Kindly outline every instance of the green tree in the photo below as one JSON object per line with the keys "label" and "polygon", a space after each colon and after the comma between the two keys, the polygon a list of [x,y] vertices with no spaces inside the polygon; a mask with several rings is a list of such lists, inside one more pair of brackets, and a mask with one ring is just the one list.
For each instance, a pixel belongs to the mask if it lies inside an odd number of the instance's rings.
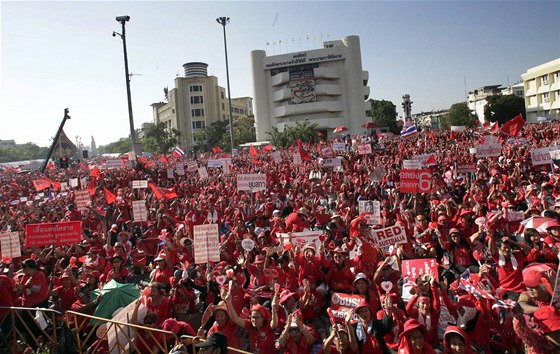
{"label": "green tree", "polygon": [[370,99],[369,101],[371,106],[370,110],[366,112],[366,116],[372,117],[373,122],[377,124],[380,127],[388,127],[391,132],[398,134],[400,131],[396,124],[396,118],[397,116],[396,107],[391,101],[383,100],[378,100]]}
{"label": "green tree", "polygon": [[276,127],[272,127],[271,131],[267,132],[270,137],[271,144],[278,147],[285,147],[296,144],[298,139],[304,142],[316,142],[318,138],[316,133],[318,125],[317,123],[311,123],[307,118],[301,122],[296,122],[296,124],[292,126],[285,126],[284,131],[280,132]]}
{"label": "green tree", "polygon": [[[209,147],[219,146],[223,150],[230,146],[229,139],[229,132],[228,128],[229,122],[226,120],[220,120],[222,121],[217,121],[209,125],[206,129],[207,143]],[[224,136],[227,135],[227,143],[224,144]]]}
{"label": "green tree", "polygon": [[485,120],[489,122],[499,122],[501,125],[520,114],[526,119],[525,102],[524,98],[514,95],[497,95],[493,96],[488,96],[486,99],[487,103],[484,110]]}
{"label": "green tree", "polygon": [[99,154],[114,153],[125,153],[130,151],[131,149],[131,139],[129,138],[122,138],[116,142],[113,142],[106,145],[101,146],[97,149]]}
{"label": "green tree", "polygon": [[176,129],[167,130],[165,122],[157,122],[151,129],[147,131],[145,136],[142,140],[143,148],[146,151],[159,154],[162,153],[167,153],[175,146],[179,143],[180,132]]}
{"label": "green tree", "polygon": [[[234,120],[234,132],[235,144],[238,145],[243,144],[248,142],[252,142],[256,141],[255,129],[254,126],[255,122],[254,117],[241,116]],[[229,132],[227,137],[229,140]]]}
{"label": "green tree", "polygon": [[462,102],[460,103],[456,103],[451,106],[449,111],[447,115],[443,118],[442,123],[443,127],[441,128],[446,128],[450,126],[465,126],[470,127],[476,125],[477,121],[476,115],[471,112],[466,102]]}
{"label": "green tree", "polygon": [[27,144],[22,144],[12,147],[0,148],[0,163],[5,162],[10,162],[26,160],[39,159],[43,159],[47,156],[49,148],[47,147],[40,147],[33,143],[25,143]]}

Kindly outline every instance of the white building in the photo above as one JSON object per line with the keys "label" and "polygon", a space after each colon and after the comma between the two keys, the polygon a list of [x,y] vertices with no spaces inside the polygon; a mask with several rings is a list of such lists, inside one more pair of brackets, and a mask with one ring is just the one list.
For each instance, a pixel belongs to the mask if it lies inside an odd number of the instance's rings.
{"label": "white building", "polygon": [[493,85],[489,86],[484,86],[477,89],[468,93],[468,98],[467,103],[470,110],[474,112],[477,116],[481,124],[485,122],[484,115],[484,109],[487,103],[486,97],[501,94],[502,89],[501,85]]}
{"label": "white building", "polygon": [[344,126],[348,128],[348,133],[355,134],[363,132],[361,126],[366,119],[366,110],[370,110],[370,104],[366,101],[369,96],[370,90],[368,86],[368,72],[362,70],[360,43],[358,36],[347,36],[340,40],[323,42],[323,49],[311,50],[272,56],[267,56],[264,50],[256,50],[251,53],[253,74],[256,132],[257,141],[268,140],[268,133],[273,126],[282,131],[286,125],[290,126],[307,118],[310,122],[318,124],[318,129],[330,136],[336,126]]}
{"label": "white building", "polygon": [[521,75],[523,79],[525,94],[526,117],[528,122],[535,121],[540,117],[548,119],[560,119],[560,58],[529,69],[528,68],[527,72]]}

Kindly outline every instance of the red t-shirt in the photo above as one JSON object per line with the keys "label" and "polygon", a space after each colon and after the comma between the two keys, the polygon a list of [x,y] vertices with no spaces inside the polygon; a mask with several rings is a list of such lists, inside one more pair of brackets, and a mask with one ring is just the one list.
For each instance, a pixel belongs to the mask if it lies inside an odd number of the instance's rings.
{"label": "red t-shirt", "polygon": [[258,331],[251,323],[251,319],[245,319],[245,329],[249,332],[250,346],[250,352],[255,353],[261,353],[268,354],[276,352],[275,345],[275,331],[271,329],[269,325],[265,322],[264,326]]}
{"label": "red t-shirt", "polygon": [[238,326],[229,319],[224,327],[220,327],[216,322],[208,331],[208,335],[215,332],[220,332],[224,334],[228,339],[228,347],[239,349],[243,349],[243,347],[240,343],[237,330],[238,330]]}
{"label": "red t-shirt", "polygon": [[164,320],[168,319],[168,318],[172,317],[171,309],[169,300],[167,297],[163,297],[163,298],[162,302],[158,305],[156,305],[152,304],[152,302],[151,298],[148,299],[147,306],[147,312],[153,312],[157,313],[158,317],[157,326],[160,326]]}
{"label": "red t-shirt", "polygon": [[[22,297],[22,305],[25,307],[33,307],[47,300],[48,298],[48,280],[45,273],[41,270],[37,270],[33,276],[25,275],[21,278],[21,284],[23,284],[24,291]],[[35,288],[33,287],[37,287],[40,289],[36,292],[28,294],[28,289]]]}
{"label": "red t-shirt", "polygon": [[[0,306],[4,306],[6,307],[13,306],[14,296],[15,283],[12,279],[5,275],[0,275]],[[0,318],[3,318],[7,312],[7,310],[0,310]]]}
{"label": "red t-shirt", "polygon": [[492,257],[498,266],[498,274],[500,286],[507,291],[519,293],[525,291],[525,287],[523,283],[523,279],[522,270],[525,264],[526,257],[520,252],[518,253],[513,253],[517,261],[517,269],[514,269],[511,261],[510,257],[505,257],[505,265],[500,267],[499,262],[499,253],[497,253]]}

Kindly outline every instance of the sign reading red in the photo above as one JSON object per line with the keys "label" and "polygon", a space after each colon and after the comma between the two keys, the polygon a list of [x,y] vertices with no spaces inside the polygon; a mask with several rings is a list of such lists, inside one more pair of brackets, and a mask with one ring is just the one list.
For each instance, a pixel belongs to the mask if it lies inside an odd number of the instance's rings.
{"label": "sign reading red", "polygon": [[68,222],[45,223],[39,224],[26,224],[26,247],[39,247],[51,245],[62,245],[76,243],[80,242],[81,238],[81,221],[72,221]]}

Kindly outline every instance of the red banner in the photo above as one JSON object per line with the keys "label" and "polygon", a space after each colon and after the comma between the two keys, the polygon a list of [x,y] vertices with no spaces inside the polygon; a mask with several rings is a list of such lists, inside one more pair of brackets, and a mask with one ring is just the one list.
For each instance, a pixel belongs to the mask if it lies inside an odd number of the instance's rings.
{"label": "red banner", "polygon": [[402,276],[403,278],[408,276],[410,280],[414,282],[420,275],[429,274],[431,271],[435,276],[437,281],[439,279],[437,263],[436,258],[427,258],[423,259],[410,259],[402,261]]}
{"label": "red banner", "polygon": [[[353,308],[356,308],[360,301],[364,299],[364,297],[360,295],[353,295],[342,293],[333,293],[331,299],[330,313],[331,313],[333,318],[338,322],[344,322],[347,315]],[[352,318],[351,323],[355,323],[358,319],[355,313]]]}
{"label": "red banner", "polygon": [[80,242],[81,238],[81,221],[73,221],[69,222],[44,223],[40,224],[26,224],[26,247],[39,247],[51,245],[62,245],[76,243]]}
{"label": "red banner", "polygon": [[430,170],[426,169],[419,170],[407,169],[401,169],[400,174],[400,185],[399,185],[401,193],[429,193],[431,190],[431,175]]}

